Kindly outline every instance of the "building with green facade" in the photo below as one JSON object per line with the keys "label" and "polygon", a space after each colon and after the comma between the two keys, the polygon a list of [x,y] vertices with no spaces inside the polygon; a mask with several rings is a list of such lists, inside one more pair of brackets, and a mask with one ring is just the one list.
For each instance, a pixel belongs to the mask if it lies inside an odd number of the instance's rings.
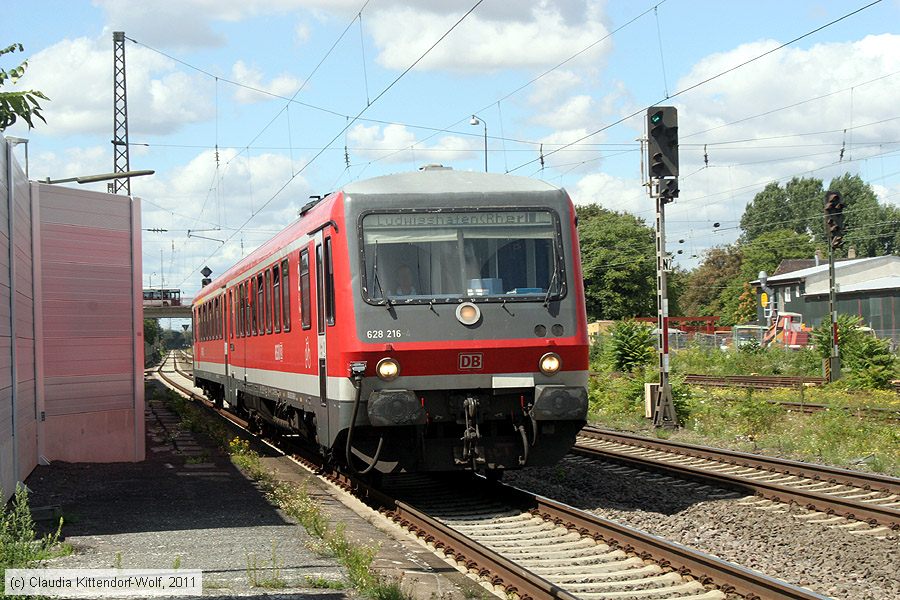
{"label": "building with green facade", "polygon": [[[838,312],[860,316],[867,325],[873,329],[878,337],[892,339],[895,347],[900,346],[900,267],[900,255],[839,260],[835,266]],[[773,275],[768,276],[766,284],[770,298],[768,309],[762,305],[762,291],[759,279],[751,283],[756,286],[758,295],[757,316],[760,324],[767,325],[769,311],[800,313],[805,324],[812,327],[819,325],[828,315],[829,281],[829,270],[827,261],[813,259],[809,260],[784,260]]]}

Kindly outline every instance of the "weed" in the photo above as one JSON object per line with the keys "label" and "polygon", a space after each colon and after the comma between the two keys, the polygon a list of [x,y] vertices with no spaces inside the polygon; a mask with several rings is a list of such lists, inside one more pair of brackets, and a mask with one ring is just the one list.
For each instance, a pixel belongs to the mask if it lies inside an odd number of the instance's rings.
{"label": "weed", "polygon": [[283,562],[279,560],[277,556],[275,543],[273,542],[272,548],[270,574],[269,576],[261,576],[260,569],[268,569],[263,565],[259,565],[255,554],[246,554],[248,582],[253,587],[271,589],[282,589],[287,587],[287,581],[281,575],[283,567]]}
{"label": "weed", "polygon": [[203,464],[209,461],[210,456],[206,453],[203,453],[197,456],[188,456],[185,460],[185,464]]}
{"label": "weed", "polygon": [[117,551],[115,557],[113,568],[118,569],[122,569],[122,555],[121,551]]}
{"label": "weed", "polygon": [[[4,576],[6,568],[18,568],[39,566],[46,559],[73,553],[73,547],[69,544],[58,545],[58,542],[64,520],[60,518],[56,531],[37,540],[28,499],[28,492],[25,487],[17,485],[15,493],[9,505],[0,504],[0,597],[4,592]],[[0,490],[0,498],[4,497],[2,490]]]}
{"label": "weed", "polygon": [[305,578],[306,586],[311,588],[320,589],[333,589],[337,590],[344,589],[346,586],[344,582],[340,580],[330,579],[320,576],[306,576]]}
{"label": "weed", "polygon": [[173,562],[172,569],[176,570],[180,569],[182,561],[181,556],[177,555],[174,560]]}
{"label": "weed", "polygon": [[[347,539],[343,525],[332,528],[327,517],[310,497],[303,486],[293,483],[277,481],[273,473],[262,465],[260,455],[250,448],[249,442],[229,434],[221,424],[212,422],[210,417],[172,391],[165,398],[167,406],[183,418],[187,411],[195,411],[196,418],[190,422],[230,454],[232,462],[258,483],[270,501],[300,523],[310,535],[319,540],[316,547],[321,552],[335,557],[347,569],[347,582],[364,596],[373,600],[409,600],[409,596],[403,593],[396,582],[386,580],[372,571],[371,566],[379,548],[355,544]],[[247,555],[247,572],[249,583],[255,587],[281,588],[286,584],[280,575],[280,569],[273,546],[272,567],[275,573],[273,577],[264,578],[259,575],[260,566],[255,556]]]}

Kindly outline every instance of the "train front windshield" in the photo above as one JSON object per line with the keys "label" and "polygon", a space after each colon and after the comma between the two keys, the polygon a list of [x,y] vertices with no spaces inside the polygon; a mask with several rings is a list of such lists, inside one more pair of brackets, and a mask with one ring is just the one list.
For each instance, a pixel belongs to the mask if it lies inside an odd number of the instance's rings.
{"label": "train front windshield", "polygon": [[516,210],[440,211],[411,210],[400,212],[375,212],[367,214],[362,219],[361,240],[364,250],[364,287],[366,299],[371,302],[452,302],[456,299],[482,297],[486,300],[541,300],[560,297],[565,294],[564,271],[554,247],[559,248],[559,227],[557,215],[545,209]]}

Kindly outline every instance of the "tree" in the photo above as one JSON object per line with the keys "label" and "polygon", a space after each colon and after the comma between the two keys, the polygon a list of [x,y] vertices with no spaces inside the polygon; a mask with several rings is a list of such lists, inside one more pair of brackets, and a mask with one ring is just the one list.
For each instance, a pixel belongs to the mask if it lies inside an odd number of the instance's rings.
{"label": "tree", "polygon": [[146,318],[143,320],[144,342],[152,346],[159,340],[162,333],[162,329],[157,319]]}
{"label": "tree", "polygon": [[656,287],[655,282],[655,232],[640,219],[631,215],[607,210],[596,204],[577,206],[578,226],[586,300],[586,306],[589,319],[618,319],[636,316],[649,316],[655,312]]}
{"label": "tree", "polygon": [[723,307],[721,299],[723,295],[723,289],[726,283],[739,277],[743,258],[739,246],[734,244],[711,248],[707,250],[701,263],[689,275],[682,294],[679,299],[680,313],[686,316],[704,316],[723,315]]}
{"label": "tree", "polygon": [[879,256],[897,253],[900,249],[895,244],[898,227],[896,220],[897,210],[893,207],[880,204],[872,188],[857,175],[845,174],[832,180],[828,189],[840,193],[844,203],[844,225],[845,231],[843,248],[837,253],[844,257],[851,246],[860,257]]}
{"label": "tree", "polygon": [[[42,109],[37,99],[48,100],[50,99],[38,90],[28,90],[15,92],[0,92],[0,132],[4,130],[15,123],[17,118],[21,118],[27,122],[30,128],[34,127],[33,117],[36,116],[46,123],[46,120],[40,112]],[[20,65],[7,71],[0,67],[0,87],[8,80],[14,85],[23,76],[27,67],[27,60],[24,60]],[[7,47],[0,49],[0,56],[13,53],[17,51],[21,52],[25,49],[21,43],[15,43]]]}
{"label": "tree", "polygon": [[797,233],[812,235],[821,241],[823,233],[823,210],[824,192],[821,180],[814,178],[799,178],[795,177],[782,188],[777,182],[770,183],[747,205],[741,219],[742,241],[747,242],[775,229],[789,229]]}

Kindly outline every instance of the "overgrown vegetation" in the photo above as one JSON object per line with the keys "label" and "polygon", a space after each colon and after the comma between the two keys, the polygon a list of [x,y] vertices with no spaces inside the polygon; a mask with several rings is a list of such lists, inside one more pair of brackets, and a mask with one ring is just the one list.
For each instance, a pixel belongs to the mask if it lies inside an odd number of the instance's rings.
{"label": "overgrown vegetation", "polygon": [[[858,319],[842,317],[841,348],[845,378],[836,383],[818,387],[802,387],[761,391],[738,388],[707,388],[685,385],[682,376],[689,373],[712,375],[784,375],[821,376],[823,341],[812,347],[794,351],[779,347],[707,348],[692,344],[671,354],[672,386],[681,429],[673,435],[680,440],[790,456],[800,459],[900,474],[900,429],[892,422],[854,409],[875,408],[900,409],[900,395],[892,391],[875,389],[896,375],[896,358],[887,351],[887,345],[858,328]],[[644,416],[645,383],[657,382],[659,373],[647,361],[625,360],[636,336],[631,324],[617,324],[591,349],[591,370],[596,374],[589,383],[590,420],[605,427],[660,434]],[[824,404],[834,408],[806,416],[777,403]]]}
{"label": "overgrown vegetation", "polygon": [[[279,481],[272,472],[263,465],[260,455],[250,447],[249,441],[229,435],[224,426],[212,419],[198,407],[173,392],[168,392],[165,402],[182,418],[182,425],[208,436],[229,454],[233,463],[256,482],[271,502],[297,521],[316,541],[313,549],[323,555],[334,557],[346,570],[347,585],[357,590],[362,596],[376,600],[408,600],[397,583],[385,579],[370,568],[379,548],[355,543],[348,539],[343,524],[332,525],[322,510],[309,495],[304,485],[291,482]],[[248,578],[253,586],[273,588],[284,587],[279,571],[268,577],[261,576],[259,570],[266,566],[248,554]],[[331,589],[339,589],[340,582],[322,581],[317,582]],[[279,562],[273,548],[272,567],[274,573]]]}
{"label": "overgrown vegetation", "polygon": [[[844,385],[858,389],[886,389],[898,373],[898,358],[891,354],[888,341],[875,338],[871,332],[863,329],[864,323],[860,317],[852,315],[838,314],[838,343],[842,370],[847,376]],[[831,328],[829,321],[824,321],[813,331],[812,336],[817,354],[823,360],[830,355]]]}
{"label": "overgrown vegetation", "polygon": [[671,353],[671,367],[674,372],[684,374],[696,374],[716,376],[739,375],[792,376],[821,376],[821,362],[816,351],[811,348],[792,350],[777,346],[762,348],[754,344],[748,344],[739,348],[730,348],[723,350],[691,343],[685,348]]}
{"label": "overgrown vegetation", "polygon": [[652,362],[655,355],[652,330],[645,323],[629,320],[616,322],[610,329],[610,338],[608,362],[614,371],[625,372],[631,372]]}
{"label": "overgrown vegetation", "polygon": [[[0,597],[4,596],[4,576],[7,568],[27,568],[40,566],[42,562],[50,558],[71,554],[72,549],[71,545],[58,543],[63,521],[61,517],[56,531],[41,538],[37,538],[29,504],[27,488],[17,485],[15,493],[9,504],[0,504]],[[0,489],[0,498],[5,496]]]}

